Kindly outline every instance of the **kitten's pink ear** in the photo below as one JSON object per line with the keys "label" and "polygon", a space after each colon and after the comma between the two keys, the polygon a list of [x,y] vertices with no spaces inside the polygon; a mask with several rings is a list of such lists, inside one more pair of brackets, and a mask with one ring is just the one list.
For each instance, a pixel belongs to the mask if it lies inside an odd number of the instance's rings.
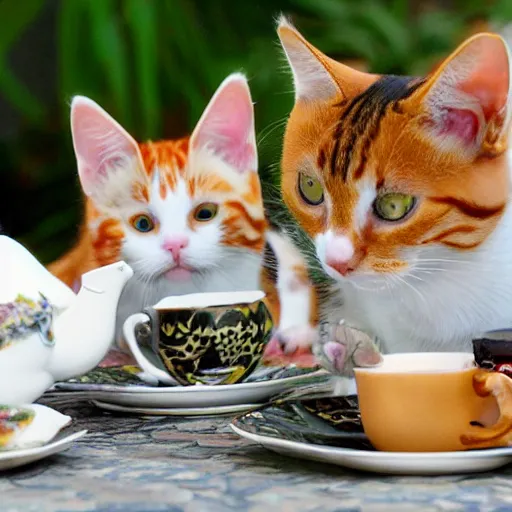
{"label": "kitten's pink ear", "polygon": [[422,112],[427,114],[426,124],[440,140],[446,149],[466,149],[470,155],[481,154],[500,154],[506,148],[511,114],[511,109],[508,103],[511,95],[510,56],[506,42],[499,35],[483,33],[471,37],[455,51],[411,98],[409,103],[420,102]]}
{"label": "kitten's pink ear", "polygon": [[242,74],[234,73],[227,77],[218,88],[201,117],[191,137],[191,151],[206,148],[223,159],[227,163],[240,172],[257,171],[258,165],[253,106],[250,92],[246,78]]}
{"label": "kitten's pink ear", "polygon": [[79,176],[82,187],[86,195],[90,195],[103,183],[110,173],[123,167],[133,168],[135,158],[141,163],[141,156],[137,143],[112,117],[97,104],[89,98],[81,96],[74,96],[71,107],[71,128],[75,153],[77,160]]}

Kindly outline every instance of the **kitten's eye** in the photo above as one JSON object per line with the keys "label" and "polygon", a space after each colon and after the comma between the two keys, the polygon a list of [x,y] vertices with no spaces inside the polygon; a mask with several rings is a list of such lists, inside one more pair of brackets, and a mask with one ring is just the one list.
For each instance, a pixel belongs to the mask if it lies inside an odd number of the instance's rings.
{"label": "kitten's eye", "polygon": [[149,215],[145,214],[139,214],[131,218],[131,225],[138,231],[145,233],[152,231],[155,227],[153,219]]}
{"label": "kitten's eye", "polygon": [[194,212],[194,216],[195,220],[202,222],[206,222],[211,220],[217,215],[218,211],[218,205],[214,203],[203,203],[198,206]]}
{"label": "kitten's eye", "polygon": [[324,197],[323,188],[319,180],[309,175],[303,173],[299,173],[298,184],[300,194],[303,200],[307,203],[314,206],[319,205],[324,202]]}
{"label": "kitten's eye", "polygon": [[389,221],[398,221],[405,217],[412,209],[415,204],[415,197],[410,195],[398,193],[388,193],[376,198],[373,206],[375,214],[380,218]]}

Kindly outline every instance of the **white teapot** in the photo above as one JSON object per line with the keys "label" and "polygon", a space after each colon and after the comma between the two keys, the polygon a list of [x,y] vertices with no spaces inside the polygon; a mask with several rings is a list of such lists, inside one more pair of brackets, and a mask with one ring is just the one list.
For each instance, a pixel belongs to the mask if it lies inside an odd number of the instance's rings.
{"label": "white teapot", "polygon": [[56,382],[86,373],[98,365],[105,356],[114,340],[116,311],[120,295],[126,283],[134,272],[125,262],[121,261],[90,271],[82,276],[82,286],[77,295],[66,285],[53,275],[26,249],[16,241],[6,236],[0,236],[0,327],[2,323],[2,308],[24,306],[29,303],[36,305],[36,310],[41,313],[40,320],[35,328],[27,329],[23,335],[7,339],[0,338],[0,404],[18,405],[32,403]]}

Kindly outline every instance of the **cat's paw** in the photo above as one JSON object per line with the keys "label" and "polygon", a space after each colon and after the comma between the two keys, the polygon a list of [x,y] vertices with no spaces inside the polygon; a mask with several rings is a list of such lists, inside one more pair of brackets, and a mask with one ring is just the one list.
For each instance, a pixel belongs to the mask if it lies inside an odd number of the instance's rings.
{"label": "cat's paw", "polygon": [[284,330],[280,330],[275,333],[275,337],[281,346],[282,350],[285,354],[293,354],[298,350],[302,350],[306,349],[310,351],[317,339],[318,335],[318,330],[307,324],[306,325],[294,326]]}
{"label": "cat's paw", "polygon": [[318,335],[318,331],[314,328],[308,325],[302,325],[288,328],[284,330],[277,330],[268,343],[265,349],[262,363],[269,366],[286,366],[294,363],[296,366],[308,368],[318,366],[318,362],[312,352],[312,346],[316,343]]}
{"label": "cat's paw", "polygon": [[343,324],[324,324],[320,326],[318,341],[313,348],[313,352],[317,359],[325,369],[334,374],[346,376],[353,376],[353,371],[355,367],[370,367],[379,365],[382,361],[382,356],[378,347],[372,338],[363,332]]}

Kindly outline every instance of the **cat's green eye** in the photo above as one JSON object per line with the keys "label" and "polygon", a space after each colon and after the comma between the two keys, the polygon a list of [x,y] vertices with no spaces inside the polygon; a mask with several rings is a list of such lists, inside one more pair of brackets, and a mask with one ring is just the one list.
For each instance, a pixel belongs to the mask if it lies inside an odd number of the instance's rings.
{"label": "cat's green eye", "polygon": [[206,222],[211,220],[217,215],[218,211],[218,205],[214,203],[210,202],[211,203],[202,203],[195,209],[194,214],[194,220],[201,222]]}
{"label": "cat's green eye", "polygon": [[415,204],[415,197],[410,195],[399,193],[387,193],[376,198],[373,206],[375,214],[380,218],[387,221],[397,221],[402,219],[411,211]]}
{"label": "cat's green eye", "polygon": [[140,214],[133,216],[130,220],[131,225],[139,232],[146,233],[152,231],[155,227],[154,221],[150,215],[146,214]]}
{"label": "cat's green eye", "polygon": [[305,202],[311,205],[316,206],[321,204],[324,200],[324,196],[323,189],[322,185],[319,180],[307,174],[299,173],[298,184],[299,191],[302,198]]}

